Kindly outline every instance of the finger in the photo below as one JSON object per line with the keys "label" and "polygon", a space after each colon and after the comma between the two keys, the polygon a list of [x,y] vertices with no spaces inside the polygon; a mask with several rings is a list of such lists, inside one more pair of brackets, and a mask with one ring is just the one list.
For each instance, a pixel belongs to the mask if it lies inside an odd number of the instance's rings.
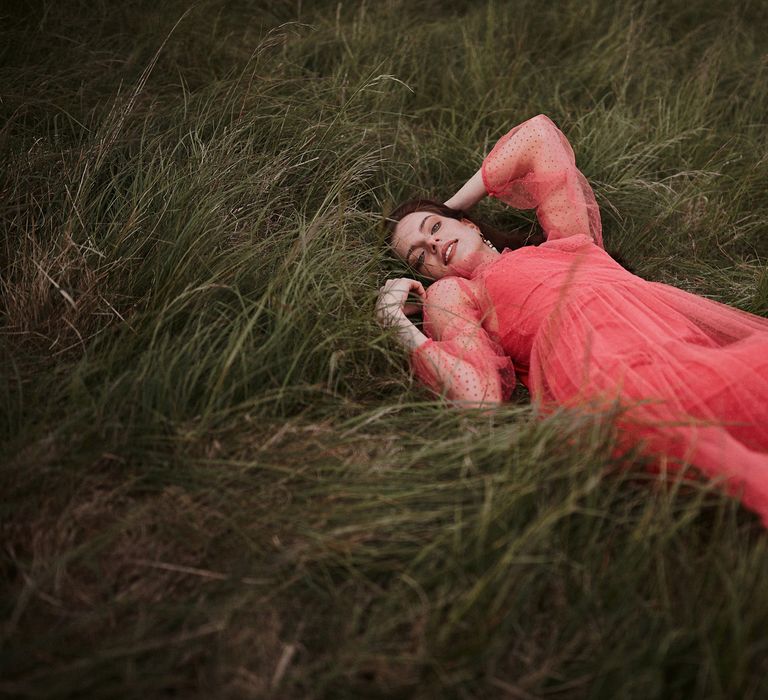
{"label": "finger", "polygon": [[410,292],[414,293],[423,298],[425,298],[426,294],[425,290],[421,282],[415,280],[411,280]]}

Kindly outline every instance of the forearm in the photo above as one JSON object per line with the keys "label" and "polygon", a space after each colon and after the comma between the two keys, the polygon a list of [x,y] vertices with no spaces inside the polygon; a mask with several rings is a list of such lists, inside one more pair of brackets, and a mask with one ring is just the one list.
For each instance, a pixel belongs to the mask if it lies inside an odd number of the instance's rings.
{"label": "forearm", "polygon": [[500,377],[496,371],[482,372],[474,364],[447,351],[444,343],[433,341],[423,344],[410,354],[414,371],[419,378],[435,392],[463,405],[479,406],[500,403],[503,398]]}
{"label": "forearm", "polygon": [[564,168],[575,164],[573,152],[565,138],[557,127],[546,115],[540,114],[513,127],[498,140],[486,157],[480,169],[485,187],[491,196],[496,196],[499,189],[503,189],[503,185],[520,179],[531,173],[559,172]]}
{"label": "forearm", "polygon": [[406,317],[404,313],[400,313],[398,322],[394,325],[398,341],[402,345],[411,352],[427,342],[427,336],[423,333]]}
{"label": "forearm", "polygon": [[453,354],[445,348],[449,344],[431,340],[423,333],[403,314],[399,314],[399,320],[395,325],[395,331],[399,342],[410,351],[412,363],[417,376],[438,394],[445,395],[449,400],[471,405],[495,404],[501,402],[502,396],[500,381],[497,373],[482,374],[472,363]]}
{"label": "forearm", "polygon": [[482,171],[480,168],[452,197],[445,202],[446,205],[454,209],[466,211],[479,202],[487,193],[482,176]]}
{"label": "forearm", "polygon": [[[497,145],[504,144],[503,166],[504,170],[503,175],[508,181],[519,178],[532,171],[545,172],[554,168],[558,158],[552,158],[552,149],[551,128],[556,129],[550,120],[542,114],[514,127],[500,139]],[[489,182],[481,166],[477,171],[445,204],[453,209],[468,210],[486,196],[495,193],[487,188],[496,184],[493,180]]]}
{"label": "forearm", "polygon": [[514,368],[500,347],[491,340],[481,323],[484,311],[477,306],[466,281],[449,276],[435,282],[424,296],[425,329],[432,337],[428,338],[402,315],[395,320],[402,343],[411,348],[410,357],[414,374],[436,393],[464,406],[479,406],[496,404],[507,398],[514,385]]}

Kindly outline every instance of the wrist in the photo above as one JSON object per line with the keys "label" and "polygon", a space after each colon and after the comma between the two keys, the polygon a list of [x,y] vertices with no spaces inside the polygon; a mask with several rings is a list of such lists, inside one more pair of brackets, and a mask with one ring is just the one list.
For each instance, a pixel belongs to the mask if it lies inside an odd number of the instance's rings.
{"label": "wrist", "polygon": [[413,350],[422,344],[427,341],[427,337],[402,313],[398,317],[397,321],[393,326],[395,327],[398,341],[409,350]]}

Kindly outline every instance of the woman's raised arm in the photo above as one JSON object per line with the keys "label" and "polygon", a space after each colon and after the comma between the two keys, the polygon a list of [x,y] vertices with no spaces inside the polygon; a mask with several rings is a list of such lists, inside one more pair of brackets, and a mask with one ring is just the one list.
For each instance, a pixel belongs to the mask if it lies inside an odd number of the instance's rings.
{"label": "woman's raised arm", "polygon": [[477,172],[446,204],[454,208],[467,210],[487,194],[499,199],[516,208],[523,209],[535,208],[538,219],[548,239],[555,239],[580,234],[588,235],[602,248],[602,233],[599,209],[591,188],[586,179],[576,166],[573,150],[564,135],[548,117],[541,114],[516,126],[499,139]]}
{"label": "woman's raised arm", "polygon": [[466,211],[472,207],[484,197],[488,194],[482,177],[482,169],[480,169],[449,199],[444,202],[445,205],[454,209]]}

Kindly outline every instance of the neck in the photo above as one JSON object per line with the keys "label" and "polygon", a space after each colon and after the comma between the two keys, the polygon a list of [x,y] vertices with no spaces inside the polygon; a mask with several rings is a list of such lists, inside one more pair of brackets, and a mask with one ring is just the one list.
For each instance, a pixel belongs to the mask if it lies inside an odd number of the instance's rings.
{"label": "neck", "polygon": [[481,254],[478,264],[482,264],[496,260],[501,254],[494,248],[486,247],[481,250]]}
{"label": "neck", "polygon": [[500,253],[493,249],[483,246],[472,253],[471,257],[462,265],[457,266],[455,269],[457,275],[467,278],[471,278],[475,270],[481,266],[494,261],[500,257]]}

